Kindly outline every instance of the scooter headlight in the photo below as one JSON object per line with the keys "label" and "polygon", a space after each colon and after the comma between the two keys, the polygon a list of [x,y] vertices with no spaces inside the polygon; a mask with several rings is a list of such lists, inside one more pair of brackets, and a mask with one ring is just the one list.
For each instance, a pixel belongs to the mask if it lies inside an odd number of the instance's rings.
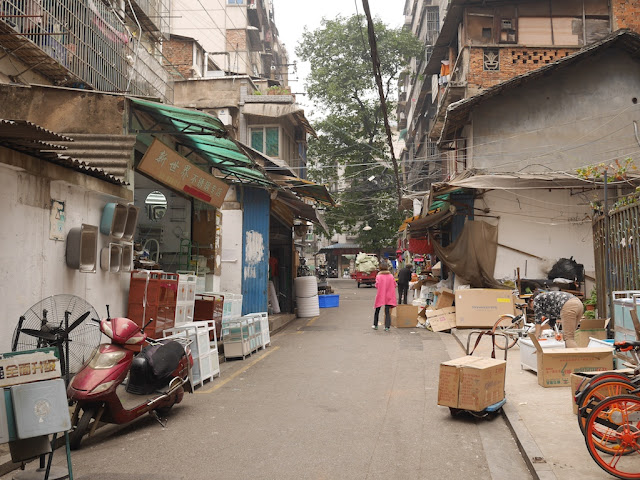
{"label": "scooter headlight", "polygon": [[115,382],[116,381],[110,381],[99,385],[90,392],[92,394],[96,394],[101,393],[109,389]]}
{"label": "scooter headlight", "polygon": [[89,363],[89,367],[95,369],[107,369],[112,367],[116,365],[121,359],[125,357],[125,352],[121,351],[116,351],[114,352],[97,352],[93,357]]}

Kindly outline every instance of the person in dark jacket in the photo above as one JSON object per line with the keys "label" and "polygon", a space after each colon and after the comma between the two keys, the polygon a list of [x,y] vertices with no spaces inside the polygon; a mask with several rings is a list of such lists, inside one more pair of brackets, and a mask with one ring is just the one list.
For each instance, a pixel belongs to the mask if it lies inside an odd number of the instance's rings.
{"label": "person in dark jacket", "polygon": [[412,275],[412,264],[407,264],[404,268],[400,269],[398,273],[398,304],[407,304],[407,298],[409,285]]}

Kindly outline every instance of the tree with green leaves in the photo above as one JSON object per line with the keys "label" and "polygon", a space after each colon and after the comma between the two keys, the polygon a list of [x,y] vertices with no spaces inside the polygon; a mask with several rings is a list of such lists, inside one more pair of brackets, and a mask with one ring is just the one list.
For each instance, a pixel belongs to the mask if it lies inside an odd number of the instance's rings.
{"label": "tree with green leaves", "polygon": [[[327,211],[326,219],[331,231],[326,233],[357,233],[358,242],[364,251],[377,252],[386,247],[392,247],[399,227],[407,212],[398,211],[395,193],[395,181],[389,148],[387,144],[380,99],[372,68],[371,54],[367,37],[366,19],[361,14],[346,18],[324,19],[316,31],[305,31],[296,52],[300,59],[310,62],[311,70],[307,80],[307,93],[321,114],[314,126],[319,135],[310,141],[308,158],[309,177],[315,181],[331,185],[338,206]],[[424,47],[409,30],[388,28],[381,20],[375,19],[375,30],[378,54],[388,113],[395,111],[396,85],[399,74],[408,68],[409,58],[420,56]],[[366,223],[372,230],[361,230]]]}

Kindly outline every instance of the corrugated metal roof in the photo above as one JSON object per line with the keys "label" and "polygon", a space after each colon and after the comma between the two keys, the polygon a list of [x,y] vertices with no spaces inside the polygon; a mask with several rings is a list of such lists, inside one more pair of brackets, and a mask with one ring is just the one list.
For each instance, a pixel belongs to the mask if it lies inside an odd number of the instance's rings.
{"label": "corrugated metal roof", "polygon": [[614,47],[619,47],[627,51],[631,56],[636,56],[640,50],[640,35],[632,31],[623,29],[615,32],[600,41],[585,47],[572,54],[534,70],[517,76],[487,89],[472,97],[453,103],[448,107],[443,128],[438,143],[447,142],[460,124],[466,121],[472,109],[482,102],[523,84],[541,77],[557,69],[570,66],[589,56],[594,55],[607,48]]}
{"label": "corrugated metal roof", "polygon": [[33,123],[23,120],[0,119],[0,145],[5,147],[82,173],[108,182],[117,185],[127,185],[123,178],[119,178],[111,173],[70,155],[65,145],[73,141],[71,137],[53,132]]}
{"label": "corrugated metal roof", "polygon": [[56,142],[66,148],[66,155],[84,162],[92,167],[104,170],[105,172],[118,178],[124,180],[131,161],[136,139],[136,135],[116,135],[94,134],[65,133],[66,137],[70,137],[70,141]]}

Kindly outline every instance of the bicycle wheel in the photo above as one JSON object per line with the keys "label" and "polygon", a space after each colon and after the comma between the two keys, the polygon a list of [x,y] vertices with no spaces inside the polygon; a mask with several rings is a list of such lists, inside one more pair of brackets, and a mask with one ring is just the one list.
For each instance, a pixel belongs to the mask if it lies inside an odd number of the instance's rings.
{"label": "bicycle wheel", "polygon": [[575,402],[579,406],[583,403],[582,398],[595,383],[599,382],[605,379],[616,379],[624,381],[631,381],[631,377],[627,375],[622,374],[614,372],[604,372],[595,375],[591,377],[585,377],[577,388],[575,392],[573,392]]}
{"label": "bicycle wheel", "polygon": [[[586,422],[588,417],[591,412],[599,403],[608,398],[627,394],[636,389],[636,386],[628,380],[610,379],[605,379],[593,384],[582,398],[582,402],[578,406],[578,423],[584,436],[586,433]],[[596,448],[606,453],[615,454],[619,451],[620,446],[616,443],[611,444],[603,440],[604,434],[596,421],[592,433],[602,440],[595,443]]]}
{"label": "bicycle wheel", "polygon": [[[607,398],[594,407],[587,419],[585,439],[588,451],[597,464],[608,473],[622,479],[640,479],[640,447],[638,443],[640,436],[640,397],[633,395],[622,395]],[[619,447],[613,454],[603,452],[598,446],[610,446],[615,444]]]}
{"label": "bicycle wheel", "polygon": [[521,329],[523,326],[523,321],[522,317],[515,317],[509,314],[502,314],[492,328],[492,333],[500,332],[507,335],[507,339],[506,344],[500,340],[493,340],[496,347],[502,350],[511,348],[517,343],[518,337],[517,333],[513,333],[513,329]]}

